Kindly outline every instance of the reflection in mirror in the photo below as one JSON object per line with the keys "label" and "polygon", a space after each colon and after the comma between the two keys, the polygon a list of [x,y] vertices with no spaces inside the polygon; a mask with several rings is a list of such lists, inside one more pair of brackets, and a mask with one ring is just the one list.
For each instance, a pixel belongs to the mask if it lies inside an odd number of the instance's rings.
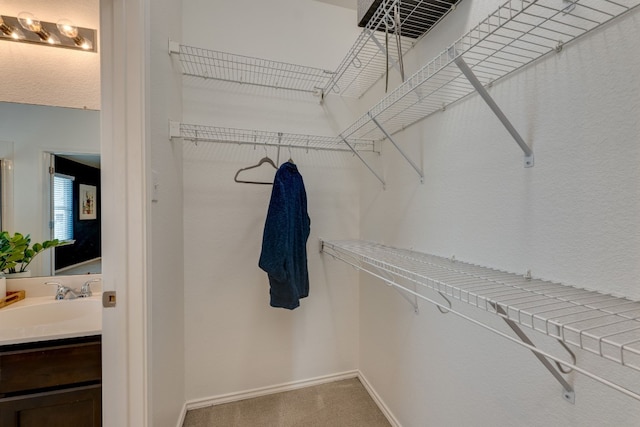
{"label": "reflection in mirror", "polygon": [[100,177],[100,155],[62,154],[50,154],[50,214],[51,234],[50,238],[64,241],[73,240],[73,244],[56,247],[52,250],[53,262],[53,268],[52,275],[89,274],[101,273],[101,239],[100,196],[101,192]]}
{"label": "reflection in mirror", "polygon": [[[100,150],[100,111],[79,109],[0,102],[0,158],[7,159],[11,166],[9,173],[3,171],[3,177],[8,173],[9,179],[3,181],[2,211],[3,215],[2,230],[30,235],[32,243],[52,239],[54,217],[51,211],[52,194],[50,184],[52,178],[49,171],[52,152],[62,157],[73,157],[76,153],[91,154],[98,158]],[[99,201],[96,197],[95,214],[97,219],[90,219],[93,213],[89,212],[80,219],[80,205],[72,208],[79,224],[74,231],[74,241],[86,243],[89,247],[100,250],[100,234],[85,235],[85,224],[99,224]],[[68,254],[60,253],[57,247],[38,255],[29,266],[31,276],[52,276],[58,268],[58,262]],[[98,186],[81,178],[76,178],[78,203],[80,196],[80,184],[96,187],[95,196],[99,195]],[[71,269],[58,274],[84,274],[96,272],[95,268],[86,266],[77,271]],[[99,252],[93,252],[92,258],[98,265]],[[75,157],[75,161],[82,164],[84,160]],[[55,167],[54,172],[64,173]]]}

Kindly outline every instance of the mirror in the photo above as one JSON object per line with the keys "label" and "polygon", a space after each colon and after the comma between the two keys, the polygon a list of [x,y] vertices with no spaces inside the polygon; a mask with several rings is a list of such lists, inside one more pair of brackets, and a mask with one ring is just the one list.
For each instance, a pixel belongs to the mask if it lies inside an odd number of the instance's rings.
{"label": "mirror", "polygon": [[[2,175],[2,230],[30,234],[32,243],[53,239],[53,226],[62,220],[61,208],[54,206],[52,181],[55,176],[71,176],[71,200],[68,205],[73,238],[77,244],[47,250],[35,257],[29,266],[31,276],[42,276],[100,273],[100,185],[99,181],[100,123],[99,111],[59,107],[0,102],[0,158],[5,159]],[[83,210],[82,196],[85,201]]]}

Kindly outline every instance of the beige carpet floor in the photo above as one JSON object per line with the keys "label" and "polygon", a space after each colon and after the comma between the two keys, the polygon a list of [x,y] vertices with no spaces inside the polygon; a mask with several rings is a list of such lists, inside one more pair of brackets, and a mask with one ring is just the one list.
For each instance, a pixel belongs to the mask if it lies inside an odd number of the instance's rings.
{"label": "beige carpet floor", "polygon": [[186,415],[183,427],[331,427],[389,427],[390,425],[358,379],[354,378],[291,391],[188,411]]}

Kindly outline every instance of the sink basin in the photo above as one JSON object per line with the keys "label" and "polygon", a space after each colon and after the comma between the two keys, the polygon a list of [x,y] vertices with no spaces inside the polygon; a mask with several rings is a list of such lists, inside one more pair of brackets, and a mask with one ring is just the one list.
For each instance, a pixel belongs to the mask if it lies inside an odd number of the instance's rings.
{"label": "sink basin", "polygon": [[95,295],[91,297],[68,300],[57,301],[51,296],[43,297],[27,298],[0,310],[0,345],[12,344],[33,341],[38,341],[100,334],[102,323],[101,296]]}

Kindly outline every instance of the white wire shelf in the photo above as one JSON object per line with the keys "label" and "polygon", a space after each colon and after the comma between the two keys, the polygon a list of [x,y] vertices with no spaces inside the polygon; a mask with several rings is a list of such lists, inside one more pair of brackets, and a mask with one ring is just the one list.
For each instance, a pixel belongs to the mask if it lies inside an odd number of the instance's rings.
{"label": "white wire shelf", "polygon": [[640,0],[512,0],[506,2],[493,13],[390,93],[342,133],[345,138],[361,138],[379,141],[385,138],[384,132],[372,120],[372,116],[391,135],[421,120],[472,93],[475,89],[455,63],[456,58],[463,58],[483,85],[487,85],[523,67],[548,53],[561,49],[563,45],[595,29],[638,6]]}
{"label": "white wire shelf", "polygon": [[[229,143],[243,145],[266,146],[309,150],[353,152],[339,137],[332,137],[257,130],[239,129],[233,128],[180,123],[176,122],[170,122],[170,138],[181,138],[188,141],[199,142],[199,141],[221,143]],[[356,151],[363,152],[375,152],[375,146],[372,141],[356,140],[351,142]]]}
{"label": "white wire shelf", "polygon": [[[324,94],[335,93],[342,96],[361,97],[376,82],[382,78],[387,70],[386,47],[384,31],[387,25],[391,27],[389,31],[390,36],[398,32],[401,36],[400,49],[397,44],[394,37],[390,37],[388,47],[390,66],[395,67],[401,52],[403,57],[415,44],[418,38],[422,38],[425,34],[451,11],[460,0],[414,0],[410,1],[390,0],[383,0],[375,11],[325,87]],[[401,23],[399,32],[392,22],[397,6]]]}
{"label": "white wire shelf", "polygon": [[[321,241],[323,252],[384,280],[389,284],[427,301],[434,303],[421,289],[428,289],[445,296],[497,315],[518,325],[524,326],[640,372],[640,302],[571,286],[546,281],[413,251],[362,241]],[[616,389],[640,401],[640,395],[614,384]],[[404,285],[403,280],[418,286],[413,290]],[[601,381],[600,377],[589,374],[594,379]],[[481,326],[485,326],[480,321],[471,320]],[[606,385],[613,386],[605,380]]]}
{"label": "white wire shelf", "polygon": [[319,95],[330,80],[333,72],[322,69],[252,57],[178,44],[170,41],[170,53],[179,54],[182,71],[184,75],[228,82],[311,93]]}

